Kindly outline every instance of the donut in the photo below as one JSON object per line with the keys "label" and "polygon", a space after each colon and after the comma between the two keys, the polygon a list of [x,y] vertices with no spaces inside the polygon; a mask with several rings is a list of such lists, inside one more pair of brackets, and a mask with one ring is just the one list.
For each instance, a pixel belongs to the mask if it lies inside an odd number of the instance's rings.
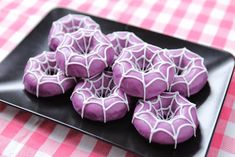
{"label": "donut", "polygon": [[44,52],[34,57],[31,57],[28,61],[24,70],[23,81],[24,86],[26,90],[27,91],[32,94],[37,96],[38,97],[49,97],[65,93],[68,90],[72,88],[76,85],[76,79],[73,77],[66,77],[62,71],[57,67],[55,58],[55,54],[54,52],[50,52],[44,51]]}
{"label": "donut", "polygon": [[118,57],[121,52],[123,48],[125,48],[138,44],[145,42],[143,41],[132,32],[124,31],[116,31],[118,32],[114,32],[107,35],[107,38],[110,40],[114,47],[115,51],[115,60]]}
{"label": "donut", "polygon": [[51,50],[55,51],[58,46],[62,41],[65,34],[67,33],[71,33],[81,28],[90,29],[100,29],[100,26],[93,20],[89,17],[84,15],[74,14],[69,14],[53,22],[49,33],[48,40],[48,44]]}
{"label": "donut", "polygon": [[106,68],[113,63],[115,51],[112,45],[105,35],[104,36],[100,30],[90,30],[81,28],[77,31],[69,34],[66,34],[63,41],[57,48],[56,54],[56,58],[59,68],[63,70],[67,76],[72,76],[84,78],[89,78],[98,74],[102,72]]}
{"label": "donut", "polygon": [[199,123],[198,121],[197,112],[195,104],[191,103],[184,97],[179,94],[179,92],[164,92],[156,97],[147,101],[139,100],[136,107],[134,111],[132,122],[134,126],[140,135],[149,140],[149,144],[152,142],[162,144],[174,144],[176,149],[177,143],[181,143],[191,138],[193,135],[196,136],[196,130]]}
{"label": "donut", "polygon": [[170,85],[173,80],[175,71],[174,66],[169,58],[164,51],[160,51],[159,52],[160,48],[146,43],[135,45],[128,48],[123,49],[122,53],[115,62],[112,68],[113,68],[114,81],[116,85],[120,86],[121,89],[129,95],[132,96],[142,98],[145,100],[156,96],[168,89]]}
{"label": "donut", "polygon": [[107,121],[111,121],[119,119],[125,116],[125,115],[129,110],[129,104],[130,98],[119,88],[114,84],[112,75],[113,75],[111,71],[104,71],[104,72],[94,77],[89,79],[85,79],[81,82],[77,84],[72,94],[71,99],[74,109],[80,114],[82,118],[86,118],[94,121],[98,121],[106,123]]}
{"label": "donut", "polygon": [[170,91],[179,91],[180,94],[188,97],[200,91],[205,85],[207,81],[208,77],[208,72],[204,64],[204,59],[186,48],[180,48],[182,49],[178,49],[166,50],[167,54],[172,60],[176,67],[176,73],[173,81],[170,87]]}

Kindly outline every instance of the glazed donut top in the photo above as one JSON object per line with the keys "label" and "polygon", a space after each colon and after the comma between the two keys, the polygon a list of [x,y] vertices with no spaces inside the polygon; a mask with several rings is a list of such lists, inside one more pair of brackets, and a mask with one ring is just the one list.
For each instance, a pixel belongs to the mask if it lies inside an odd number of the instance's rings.
{"label": "glazed donut top", "polygon": [[65,92],[65,88],[64,90],[63,82],[64,82],[68,80],[74,80],[76,83],[76,79],[73,77],[65,77],[64,73],[58,68],[56,62],[55,58],[55,54],[54,52],[50,52],[44,51],[44,52],[39,55],[38,55],[35,57],[31,57],[28,62],[24,71],[23,81],[25,77],[25,76],[29,74],[33,75],[36,79],[37,81],[36,96],[39,97],[39,86],[45,83],[53,83],[58,85],[61,89],[64,94]]}
{"label": "glazed donut top", "polygon": [[[130,78],[138,80],[142,83],[143,87],[144,90],[153,82],[157,80],[160,80],[166,83],[166,86],[168,90],[172,81],[169,82],[170,72],[169,72],[174,66],[169,58],[164,51],[159,51],[162,49],[160,48],[147,43],[144,43],[136,45],[123,49],[123,51],[115,62],[113,66],[114,71],[115,70],[115,66],[121,66],[122,71],[122,75],[120,80],[116,80],[115,83],[120,85],[120,84],[124,78]],[[148,76],[157,76],[150,80],[150,82],[146,82],[144,78]],[[146,91],[144,91],[144,97],[143,96],[144,101],[146,97]]]}
{"label": "glazed donut top", "polygon": [[53,23],[52,29],[53,27],[51,34],[53,34],[55,36],[60,35],[64,35],[66,33],[71,33],[76,31],[81,28],[91,29],[92,30],[96,29],[100,29],[100,26],[93,20],[88,16],[76,14],[69,14],[61,18],[54,22]]}
{"label": "glazed donut top", "polygon": [[182,49],[177,49],[165,50],[167,54],[172,60],[173,62],[176,66],[176,71],[175,80],[172,84],[171,87],[172,87],[177,84],[183,84],[185,85],[187,90],[186,93],[187,94],[180,93],[188,97],[193,94],[193,90],[190,90],[190,86],[192,83],[193,82],[197,82],[194,84],[199,85],[200,83],[200,77],[203,75],[205,75],[205,79],[203,76],[202,78],[207,80],[202,80],[203,82],[207,82],[208,72],[204,64],[204,59],[198,55],[192,52],[186,48],[180,48]]}
{"label": "glazed donut top", "polygon": [[136,70],[144,74],[150,72],[153,68],[154,70],[155,66],[153,62],[156,57],[159,53],[157,52],[161,49],[160,48],[149,44],[143,43],[144,44],[139,44],[122,50],[125,51],[125,53],[121,53],[120,58],[118,58],[115,62],[116,64],[120,64],[120,62],[123,62],[132,67],[130,70]]}
{"label": "glazed donut top", "polygon": [[144,121],[148,126],[150,130],[149,142],[151,142],[154,135],[158,132],[163,132],[170,135],[175,142],[175,148],[178,142],[177,141],[180,131],[185,127],[189,127],[193,128],[194,132],[194,136],[196,136],[196,130],[198,123],[198,121],[196,113],[196,106],[185,98],[181,96],[178,92],[164,92],[155,98],[147,101],[139,100],[133,116],[132,122],[132,124],[135,119],[138,119]]}
{"label": "glazed donut top", "polygon": [[[75,88],[74,91],[71,96],[71,100],[75,93],[82,96],[84,101],[84,104],[91,104],[93,103],[98,105],[102,107],[104,113],[103,115],[103,119],[105,123],[106,121],[106,111],[116,105],[120,103],[124,103],[126,105],[128,112],[129,110],[129,106],[128,99],[127,95],[123,92],[114,84],[112,75],[113,75],[111,71],[107,71],[105,70],[104,72],[93,77],[88,79],[84,79],[82,83],[81,81]],[[107,98],[113,99],[119,101],[114,101],[110,104],[111,103],[105,103],[105,102]],[[81,113],[81,117],[84,117],[84,114],[86,105],[83,105],[83,107]]]}
{"label": "glazed donut top", "polygon": [[114,47],[115,51],[115,60],[118,57],[121,52],[123,48],[125,48],[138,44],[145,42],[138,37],[132,32],[124,31],[116,31],[118,32],[114,32],[107,35],[108,39],[110,40]]}
{"label": "glazed donut top", "polygon": [[[64,55],[65,59],[66,57],[65,64],[65,74],[68,75],[67,67],[71,65],[79,65],[85,67],[87,70],[94,61],[99,61],[104,63],[106,67],[108,67],[107,58],[107,54],[110,53],[114,53],[113,47],[109,40],[106,38],[100,30],[89,30],[81,28],[77,31],[69,34],[66,34],[63,41],[62,42],[58,47],[56,52],[58,53],[59,52]],[[90,77],[90,74],[88,69],[88,77]]]}
{"label": "glazed donut top", "polygon": [[84,84],[83,84],[82,88],[84,87],[89,89],[94,95],[100,98],[108,97],[109,96],[113,93],[116,88],[114,87],[116,87],[113,81],[112,76],[112,72],[108,71],[106,71],[101,74],[90,79],[86,79]]}

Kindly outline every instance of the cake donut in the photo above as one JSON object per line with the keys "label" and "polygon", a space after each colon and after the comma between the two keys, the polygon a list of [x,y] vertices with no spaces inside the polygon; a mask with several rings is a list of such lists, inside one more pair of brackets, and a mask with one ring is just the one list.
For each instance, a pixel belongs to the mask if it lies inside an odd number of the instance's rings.
{"label": "cake donut", "polygon": [[174,66],[169,58],[164,51],[160,51],[159,52],[160,48],[146,43],[135,45],[128,48],[123,49],[121,54],[115,62],[113,66],[114,80],[115,84],[119,86],[125,92],[129,95],[141,98],[145,100],[156,96],[168,89],[170,85],[173,80],[175,71]]}
{"label": "cake donut", "polygon": [[90,29],[100,29],[100,26],[93,20],[89,17],[84,15],[74,14],[69,14],[53,22],[49,33],[48,40],[48,44],[51,49],[55,51],[56,49],[63,39],[64,35],[67,33],[71,33],[81,28]]}
{"label": "cake donut", "polygon": [[180,94],[188,97],[200,91],[205,85],[207,81],[208,77],[208,72],[204,64],[204,59],[198,55],[189,50],[185,48],[180,48],[182,49],[177,49],[167,50],[168,55],[176,66],[176,74],[173,82],[172,83],[170,87],[170,91],[179,91]]}
{"label": "cake donut", "polygon": [[65,35],[64,39],[61,44],[57,47],[56,56],[57,63],[60,69],[64,71],[67,76],[72,76],[84,78],[88,78],[98,74],[102,72],[106,68],[113,63],[115,51],[112,45],[105,35],[104,36],[100,30],[90,30],[81,28],[78,31]]}
{"label": "cake donut", "polygon": [[44,52],[34,57],[31,57],[28,61],[24,71],[23,79],[23,83],[25,87],[26,91],[37,96],[38,97],[48,97],[57,95],[65,93],[68,90],[72,88],[76,85],[76,79],[73,77],[66,77],[62,71],[57,67],[55,57],[55,53],[53,52],[48,52],[44,51]]}
{"label": "cake donut", "polygon": [[114,32],[107,35],[108,39],[110,40],[114,47],[115,51],[115,60],[118,57],[121,52],[123,48],[125,48],[138,44],[145,42],[143,41],[132,32],[124,31],[116,31],[118,32]]}
{"label": "cake donut", "polygon": [[104,72],[94,77],[89,79],[85,79],[81,82],[77,84],[72,94],[71,99],[74,109],[80,114],[82,118],[86,118],[94,121],[98,121],[106,123],[108,121],[116,120],[121,118],[125,116],[125,115],[129,110],[129,104],[130,98],[119,88],[114,84],[111,71],[104,71]]}
{"label": "cake donut", "polygon": [[196,136],[196,130],[199,123],[198,121],[197,112],[195,105],[182,96],[177,92],[164,92],[157,97],[156,97],[147,101],[139,100],[135,109],[132,121],[133,124],[139,133],[141,135],[145,138],[149,140],[149,144],[152,142],[162,144],[174,144],[176,149],[177,144],[185,141],[191,138],[193,135]]}

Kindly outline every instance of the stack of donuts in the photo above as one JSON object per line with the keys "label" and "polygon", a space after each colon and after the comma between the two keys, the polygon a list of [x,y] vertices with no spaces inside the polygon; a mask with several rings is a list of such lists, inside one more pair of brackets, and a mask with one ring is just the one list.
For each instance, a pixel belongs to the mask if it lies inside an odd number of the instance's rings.
{"label": "stack of donuts", "polygon": [[[74,89],[71,96],[71,100],[74,108],[82,118],[86,118],[95,121],[106,122],[116,120],[124,117],[130,109],[130,107],[135,107],[132,122],[138,133],[151,142],[163,144],[177,144],[185,141],[195,135],[198,124],[196,105],[185,99],[200,91],[207,82],[208,74],[203,58],[186,48],[174,49],[165,49],[146,43],[132,32],[120,31],[111,33],[106,35],[102,33],[99,24],[87,16],[76,14],[69,14],[53,22],[48,39],[48,44],[51,51],[45,51],[38,55],[29,59],[25,68],[23,77],[23,81],[26,91],[38,97],[50,97],[62,94],[71,89]],[[139,99],[135,106],[130,106],[130,102],[134,97]]]}

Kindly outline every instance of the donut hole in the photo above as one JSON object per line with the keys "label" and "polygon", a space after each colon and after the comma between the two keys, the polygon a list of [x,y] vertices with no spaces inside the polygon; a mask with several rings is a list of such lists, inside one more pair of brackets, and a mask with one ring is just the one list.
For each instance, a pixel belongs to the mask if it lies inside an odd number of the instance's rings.
{"label": "donut hole", "polygon": [[181,75],[184,73],[184,70],[179,68],[176,70],[176,75],[180,76]]}
{"label": "donut hole", "polygon": [[72,33],[76,31],[80,28],[83,28],[84,26],[84,24],[75,20],[71,19],[67,22],[63,23],[62,27],[63,25],[63,31],[66,33]]}
{"label": "donut hole", "polygon": [[158,103],[155,107],[155,113],[157,118],[161,120],[165,120],[168,121],[172,119],[177,115],[179,114],[179,106],[176,101],[175,99],[170,99],[166,97],[167,98],[162,98],[161,103],[162,104]]}
{"label": "donut hole", "polygon": [[176,69],[176,75],[179,76],[185,75],[189,72],[190,72],[193,65],[192,63],[187,63],[189,64],[184,64],[180,66],[177,66]]}
{"label": "donut hole", "polygon": [[98,75],[99,80],[94,80],[90,81],[90,82],[92,86],[92,90],[91,90],[95,96],[100,97],[98,98],[103,98],[108,97],[112,94],[115,89],[115,86],[111,73],[108,72],[110,71],[106,71],[107,74],[103,74],[103,76]]}
{"label": "donut hole", "polygon": [[136,67],[138,70],[143,72],[146,73],[150,71],[152,67],[151,61],[149,59],[145,58],[139,58],[136,62],[138,63],[134,65],[138,66]]}
{"label": "donut hole", "polygon": [[56,68],[51,68],[53,67],[46,69],[45,72],[46,75],[52,75],[50,76],[57,75],[58,71],[58,69]]}
{"label": "donut hole", "polygon": [[[84,35],[80,32],[77,34],[75,34],[76,37],[76,35],[78,36],[76,40],[76,43],[74,40],[72,47],[72,48],[74,51],[76,53],[80,55],[87,55],[92,53],[93,51],[94,53],[95,46],[97,42],[98,44],[98,42],[93,35],[95,34],[92,33]],[[82,36],[84,37],[81,37]]]}
{"label": "donut hole", "polygon": [[179,63],[176,64],[176,75],[178,75],[178,76],[186,74],[189,69],[193,66],[193,62],[188,60],[188,59],[184,57],[185,58],[179,59],[181,58],[177,58],[182,61],[179,62],[178,60]]}
{"label": "donut hole", "polygon": [[74,32],[78,30],[78,27],[76,26],[72,26],[74,27],[69,28],[66,33],[70,33]]}
{"label": "donut hole", "polygon": [[111,92],[112,93],[110,89],[100,89],[96,91],[96,96],[100,98],[104,98],[109,96],[110,94],[111,96]]}
{"label": "donut hole", "polygon": [[174,116],[174,112],[170,109],[165,109],[164,108],[160,109],[159,111],[157,111],[156,115],[158,119],[164,120],[168,120],[167,121],[172,119]]}
{"label": "donut hole", "polygon": [[63,29],[62,29],[64,33],[72,33],[78,30],[79,28],[79,26],[72,23],[66,23],[63,25]]}

